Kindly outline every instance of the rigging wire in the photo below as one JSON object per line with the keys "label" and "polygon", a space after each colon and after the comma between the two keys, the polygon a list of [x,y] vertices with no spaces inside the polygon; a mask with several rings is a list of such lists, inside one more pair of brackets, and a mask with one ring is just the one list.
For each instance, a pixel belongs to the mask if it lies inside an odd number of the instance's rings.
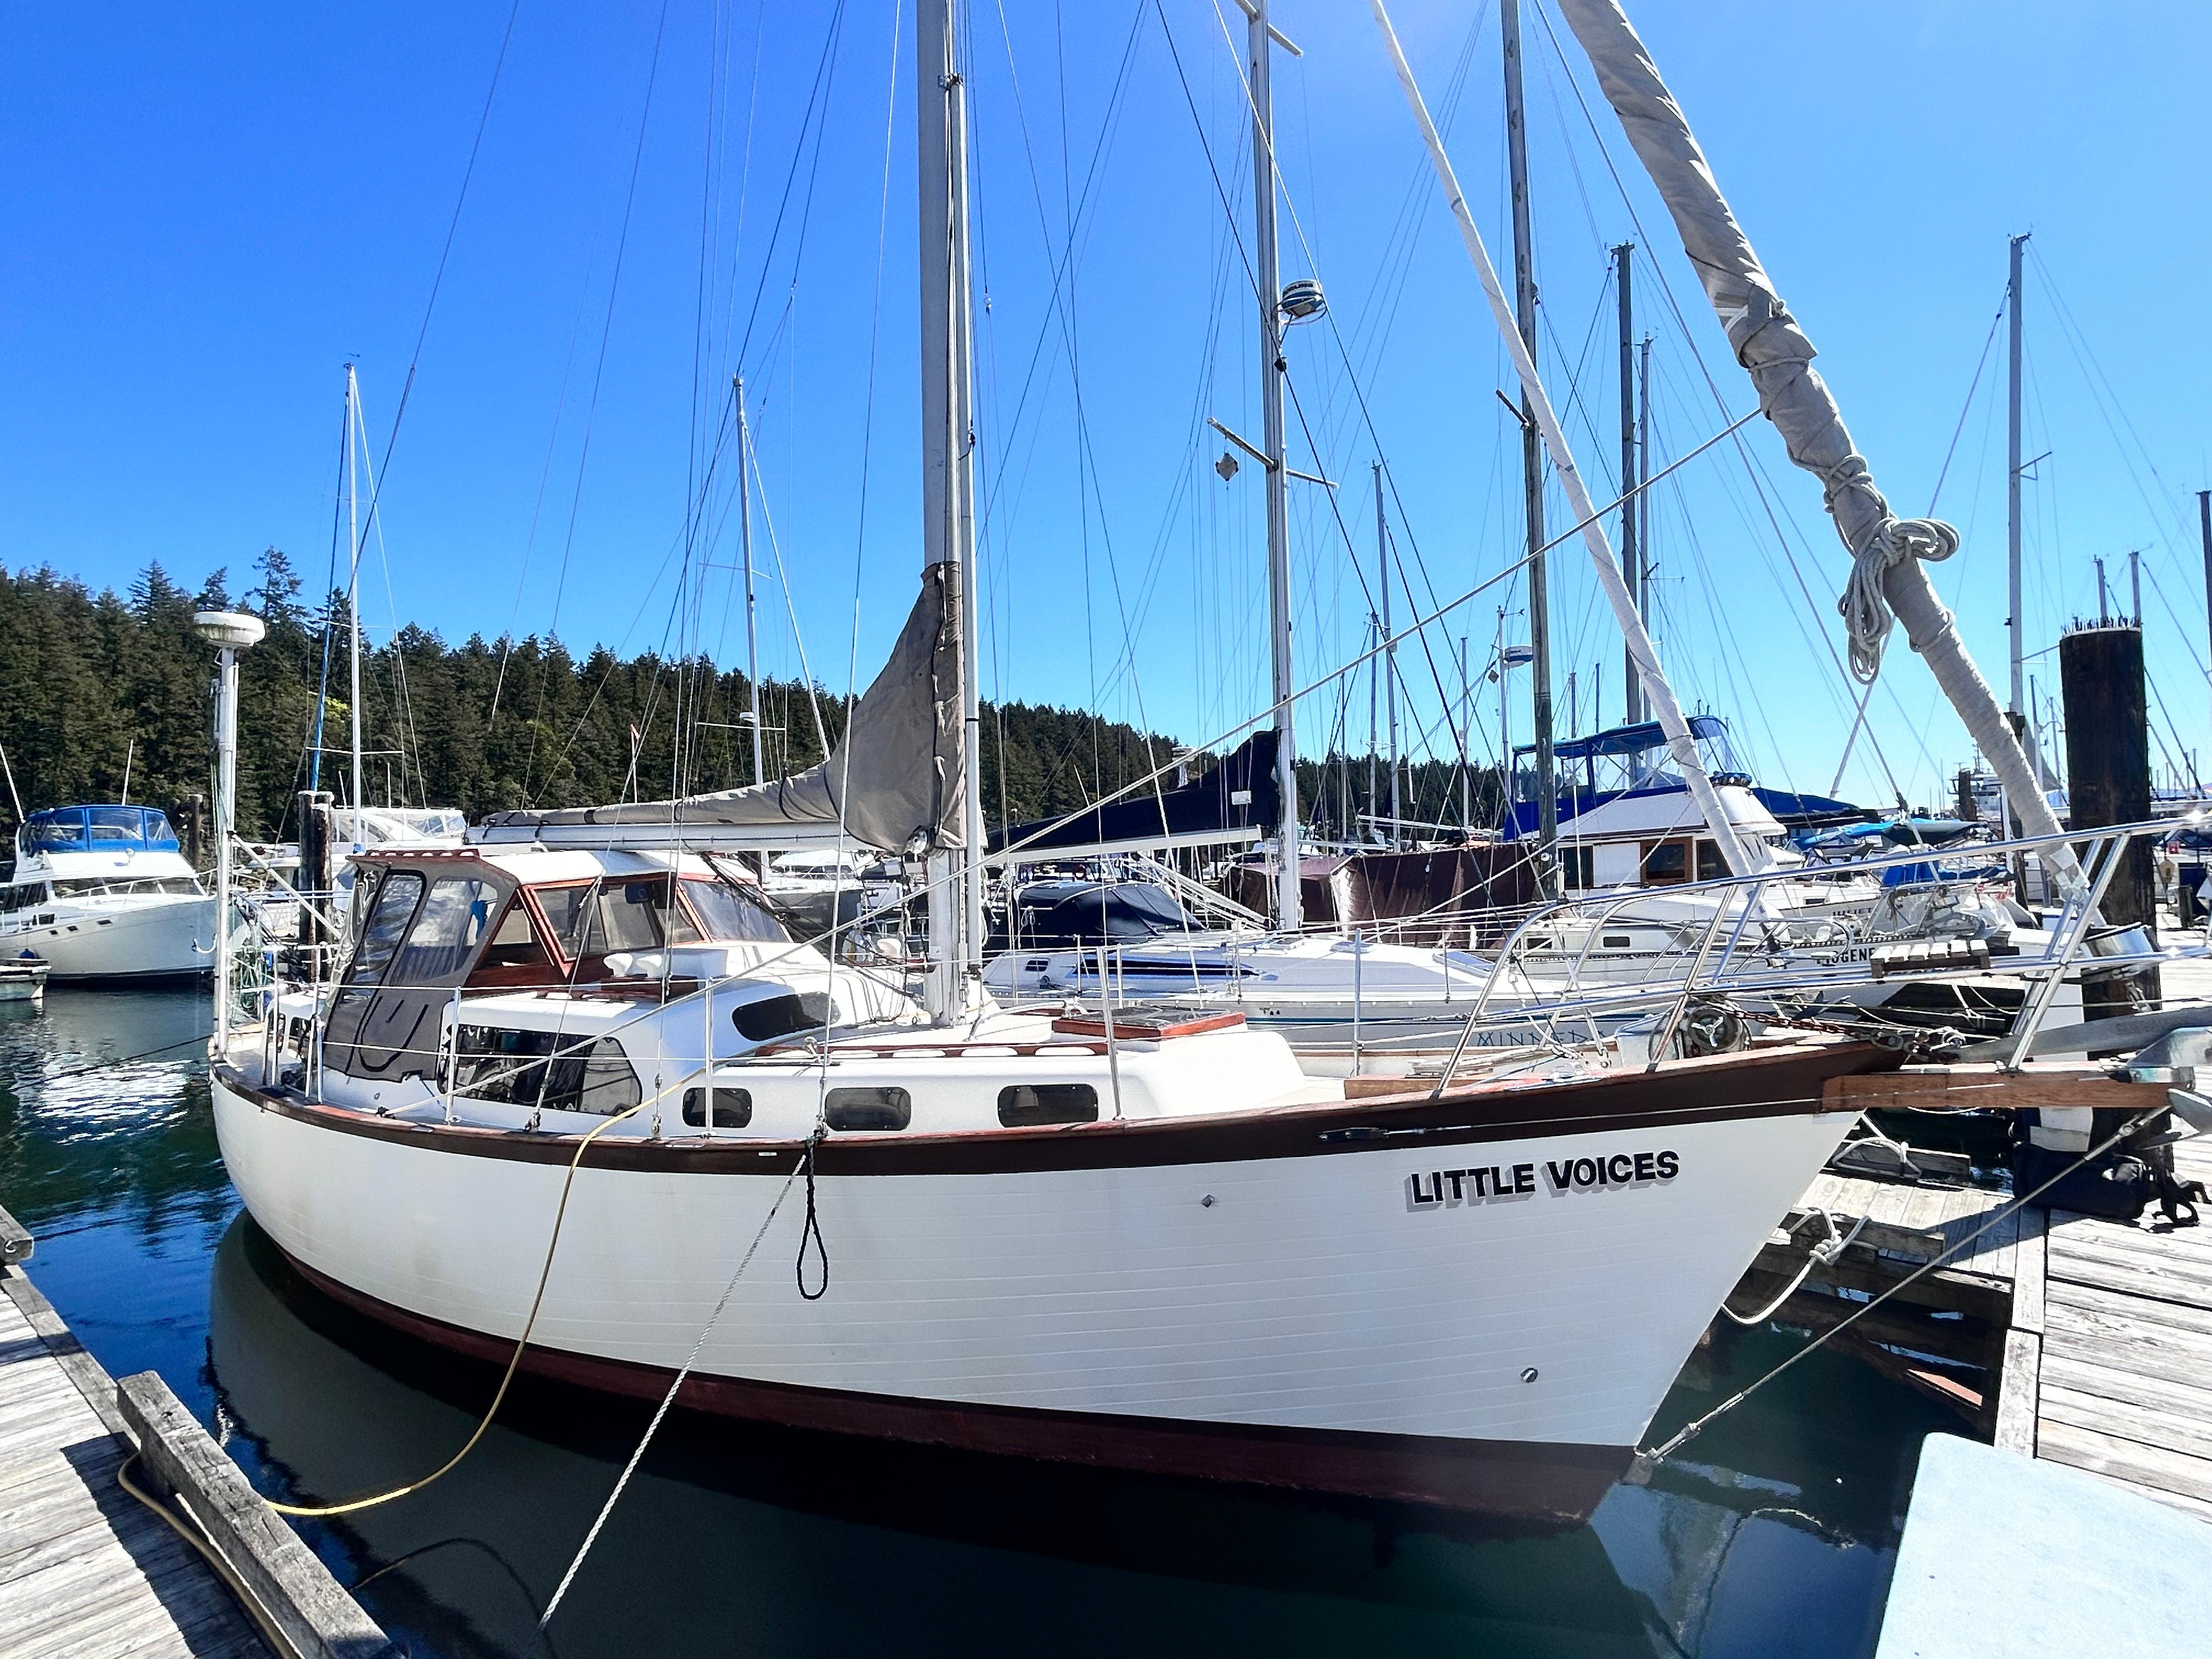
{"label": "rigging wire", "polygon": [[[574,538],[618,297],[665,32],[669,0],[661,0],[611,278],[608,296],[578,459],[576,475],[548,629],[549,638],[557,638],[558,621]],[[522,778],[522,792],[528,799],[546,690],[546,675],[541,660],[537,704],[531,720],[532,741]]]}

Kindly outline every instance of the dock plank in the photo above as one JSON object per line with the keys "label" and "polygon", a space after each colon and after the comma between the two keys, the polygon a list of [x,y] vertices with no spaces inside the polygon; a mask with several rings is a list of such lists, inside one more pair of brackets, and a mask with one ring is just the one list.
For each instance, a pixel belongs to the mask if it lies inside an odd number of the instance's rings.
{"label": "dock plank", "polygon": [[2039,1398],[2039,1427],[2054,1422],[2088,1429],[2203,1461],[2212,1471],[2212,1424],[2170,1409],[2154,1407],[2057,1385],[2051,1379],[2043,1380]]}
{"label": "dock plank", "polygon": [[84,1392],[88,1379],[106,1376],[15,1268],[0,1270],[0,1650],[13,1659],[105,1659],[121,1655],[233,1659],[267,1654],[261,1638],[207,1565],[160,1520],[121,1491],[115,1476],[129,1449],[114,1436],[107,1410]]}
{"label": "dock plank", "polygon": [[2120,1479],[2130,1485],[2163,1493],[2172,1493],[2212,1506],[2212,1461],[2160,1448],[2117,1435],[2045,1419],[2039,1424],[2039,1456]]}
{"label": "dock plank", "polygon": [[2203,1375],[2196,1381],[2158,1376],[2129,1366],[2086,1358],[2059,1347],[2048,1348],[2041,1357],[2040,1371],[2045,1382],[2087,1395],[2191,1415],[2212,1425],[2212,1375]]}
{"label": "dock plank", "polygon": [[2053,1244],[2046,1271],[2057,1280],[2212,1312],[2212,1267],[2199,1268],[2077,1238],[2062,1245]]}
{"label": "dock plank", "polygon": [[2037,1407],[2042,1366],[2042,1344],[2035,1334],[2014,1329],[2005,1334],[1999,1380],[1999,1395],[1993,1442],[2000,1448],[2033,1457],[2036,1449]]}
{"label": "dock plank", "polygon": [[2040,1334],[2045,1328],[2047,1244],[2045,1212],[2032,1206],[2019,1211],[2015,1225],[2013,1328]]}

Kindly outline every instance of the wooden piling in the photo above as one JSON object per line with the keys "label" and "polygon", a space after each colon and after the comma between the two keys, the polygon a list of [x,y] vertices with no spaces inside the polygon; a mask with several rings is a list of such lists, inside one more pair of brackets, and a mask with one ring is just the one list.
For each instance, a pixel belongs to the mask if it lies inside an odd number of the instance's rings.
{"label": "wooden piling", "polygon": [[[2080,626],[2062,636],[2058,647],[2065,711],[2069,823],[2075,831],[2146,821],[2152,817],[2146,685],[2141,627],[2131,623]],[[2141,926],[2154,935],[2156,915],[2152,845],[2140,837],[2122,852],[2123,864],[2105,892],[2101,915],[2114,927]],[[2132,1012],[2134,998],[2158,999],[2158,971],[2154,969],[2084,987],[2085,1015],[2092,1018]]]}

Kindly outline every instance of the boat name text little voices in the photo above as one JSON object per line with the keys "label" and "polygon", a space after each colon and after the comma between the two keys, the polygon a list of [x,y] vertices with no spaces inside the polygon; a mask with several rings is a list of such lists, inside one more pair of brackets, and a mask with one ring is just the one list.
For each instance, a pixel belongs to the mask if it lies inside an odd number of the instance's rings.
{"label": "boat name text little voices", "polygon": [[1574,1191],[1614,1191],[1669,1182],[1680,1174],[1680,1158],[1674,1151],[1666,1150],[1526,1164],[1416,1173],[1407,1178],[1409,1208],[1444,1207],[1517,1199],[1537,1194],[1540,1167],[1544,1189],[1555,1197]]}

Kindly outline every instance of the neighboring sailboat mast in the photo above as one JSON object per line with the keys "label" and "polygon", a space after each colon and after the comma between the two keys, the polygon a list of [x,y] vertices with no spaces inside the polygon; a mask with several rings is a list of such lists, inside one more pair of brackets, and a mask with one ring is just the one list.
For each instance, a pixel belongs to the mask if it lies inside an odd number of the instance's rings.
{"label": "neighboring sailboat mast", "polygon": [[362,542],[359,519],[358,484],[360,448],[366,442],[362,425],[356,374],[353,363],[346,365],[347,441],[347,483],[349,520],[349,568],[348,594],[351,781],[354,849],[360,850],[362,835],[363,787],[363,740],[362,722],[361,634],[359,584]]}
{"label": "neighboring sailboat mast", "polygon": [[[1525,387],[1520,412],[1531,659],[1534,787],[1538,812],[1535,874],[1541,891],[1557,891],[1554,849],[1558,831],[1551,653],[1544,505],[1543,441],[1531,399]],[[1501,0],[1500,13],[1515,276],[1515,321],[1531,362],[1537,355],[1536,302],[1522,91],[1522,49],[1518,0]]]}
{"label": "neighboring sailboat mast", "polygon": [[[1732,874],[1763,872],[1772,863],[1764,845],[1739,837],[1696,748],[1694,739],[1612,553],[1600,515],[1587,489],[1450,163],[1382,0],[1369,3],[1444,194],[1504,340],[1604,594],[1627,643],[1629,658],[1668,743],[1668,751]],[[1500,622],[1500,685],[1504,685],[1504,635]],[[1501,746],[1510,769],[1512,746],[1502,735]]]}
{"label": "neighboring sailboat mast", "polygon": [[965,83],[958,65],[957,0],[919,0],[916,16],[924,560],[945,584],[945,627],[956,631],[953,651],[961,713],[958,836],[939,836],[928,857],[928,923],[932,955],[930,1012],[942,1023],[963,1017],[979,985],[983,938],[979,689],[977,684],[972,410],[973,318],[969,245]]}
{"label": "neighboring sailboat mast", "polygon": [[1271,647],[1271,672],[1279,803],[1275,921],[1279,930],[1296,933],[1303,922],[1300,881],[1299,827],[1292,696],[1296,689],[1291,648],[1292,592],[1289,565],[1284,380],[1285,373],[1276,215],[1271,76],[1272,44],[1267,0],[1242,0],[1249,21],[1249,82],[1254,139],[1255,277],[1259,315]]}
{"label": "neighboring sailboat mast", "polygon": [[741,374],[732,378],[738,441],[738,467],[741,501],[739,526],[746,627],[746,653],[752,770],[751,782],[757,786],[765,781],[763,744],[758,665],[756,589],[750,525],[750,441],[744,380]]}
{"label": "neighboring sailboat mast", "polygon": [[[1641,567],[1641,551],[1638,535],[1641,495],[1638,488],[1638,459],[1632,292],[1633,242],[1625,242],[1613,248],[1617,276],[1620,431],[1620,434],[1621,562],[1630,601],[1645,614],[1648,603]],[[1638,724],[1644,718],[1639,686],[1632,654],[1626,656],[1624,723]]]}

